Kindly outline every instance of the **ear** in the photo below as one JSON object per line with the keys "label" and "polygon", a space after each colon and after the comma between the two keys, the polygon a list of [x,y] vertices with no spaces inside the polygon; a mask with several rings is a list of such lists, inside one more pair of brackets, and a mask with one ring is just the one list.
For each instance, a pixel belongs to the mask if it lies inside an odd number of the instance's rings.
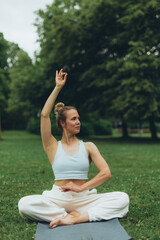
{"label": "ear", "polygon": [[60,119],[60,124],[62,127],[63,129],[65,126],[65,121],[61,120]]}

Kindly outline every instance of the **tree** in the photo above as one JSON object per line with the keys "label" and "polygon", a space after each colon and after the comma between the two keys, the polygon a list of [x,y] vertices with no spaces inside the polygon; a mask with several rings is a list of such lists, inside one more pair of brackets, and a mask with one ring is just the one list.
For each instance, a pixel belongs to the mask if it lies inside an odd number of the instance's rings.
{"label": "tree", "polygon": [[45,88],[43,96],[47,96],[53,87],[53,77],[57,68],[64,66],[64,69],[69,72],[69,82],[61,96],[67,104],[74,102],[81,110],[87,107],[88,111],[96,113],[104,117],[109,115],[111,119],[118,118],[123,122],[123,135],[127,137],[127,121],[137,121],[150,119],[152,137],[156,137],[154,125],[154,119],[159,117],[159,48],[159,32],[157,31],[159,23],[159,2],[155,0],[148,2],[141,0],[137,2],[129,0],[125,1],[120,0],[112,1],[108,0],[92,1],[87,0],[75,1],[56,0],[44,11],[40,10],[38,13],[39,19],[36,23],[39,35],[39,39],[41,46],[41,51],[37,58],[40,64],[44,69]]}
{"label": "tree", "polygon": [[6,101],[8,93],[8,78],[7,65],[8,67],[7,60],[7,46],[8,48],[7,42],[4,38],[2,33],[0,33],[0,141],[2,137],[1,129],[2,131],[1,122],[2,115],[4,111],[4,110],[6,107],[7,106]]}
{"label": "tree", "polygon": [[41,45],[41,51],[38,57],[43,65],[46,72],[47,86],[51,88],[53,87],[52,80],[56,69],[63,66],[65,70],[69,72],[69,85],[66,86],[66,95],[64,91],[62,94],[66,103],[73,102],[79,107],[84,108],[82,102],[89,104],[89,109],[93,111],[92,104],[85,99],[99,98],[99,93],[103,87],[101,80],[107,72],[102,67],[104,60],[109,58],[114,52],[114,40],[111,40],[113,35],[115,35],[116,27],[114,27],[117,19],[115,12],[115,7],[112,1],[90,1],[84,0],[82,1],[55,1],[52,5],[48,7],[46,12],[40,10],[38,13],[39,17],[36,24],[38,29],[40,45]]}
{"label": "tree", "polygon": [[[26,127],[26,125],[30,116],[32,115],[32,111],[33,111],[30,99],[32,98],[33,92],[32,87],[32,83],[34,80],[34,70],[31,58],[30,58],[26,52],[21,49],[17,48],[13,58],[12,57],[11,66],[9,72],[11,81],[10,86],[10,92],[8,100],[8,109],[7,109],[10,114],[12,113],[13,117],[12,120],[13,128],[18,128],[16,127],[22,128]],[[9,45],[13,47],[13,44]]]}
{"label": "tree", "polygon": [[124,26],[123,31],[119,34],[125,38],[129,38],[127,54],[123,55],[119,60],[121,64],[116,74],[113,73],[113,79],[116,75],[117,78],[121,79],[119,86],[119,90],[122,94],[117,95],[117,96],[113,101],[113,108],[118,110],[119,107],[124,113],[124,118],[127,120],[142,121],[148,119],[150,123],[150,129],[152,134],[152,138],[157,138],[156,130],[155,125],[155,120],[160,117],[160,105],[159,101],[160,93],[160,77],[159,70],[160,66],[159,51],[160,46],[159,43],[159,39],[160,35],[157,31],[160,22],[159,18],[160,14],[160,6],[159,1],[154,0],[149,2],[145,2],[142,0],[137,3],[137,2],[128,1],[128,3],[125,8],[124,15],[118,21]]}

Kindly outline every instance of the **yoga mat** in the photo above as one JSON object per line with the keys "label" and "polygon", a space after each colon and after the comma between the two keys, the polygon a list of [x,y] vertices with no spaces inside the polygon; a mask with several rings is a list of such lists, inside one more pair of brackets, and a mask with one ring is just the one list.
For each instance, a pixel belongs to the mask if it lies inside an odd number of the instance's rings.
{"label": "yoga mat", "polygon": [[94,222],[89,222],[72,225],[66,226],[59,226],[53,229],[49,229],[49,223],[38,223],[37,227],[35,240],[128,240],[132,238],[130,237],[122,226],[117,218],[106,221]]}

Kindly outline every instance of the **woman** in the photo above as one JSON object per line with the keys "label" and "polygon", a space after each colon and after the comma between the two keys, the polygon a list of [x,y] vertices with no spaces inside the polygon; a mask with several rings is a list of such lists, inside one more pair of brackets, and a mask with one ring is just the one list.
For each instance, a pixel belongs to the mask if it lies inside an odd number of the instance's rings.
{"label": "woman", "polygon": [[[116,217],[121,218],[128,212],[129,199],[127,194],[122,192],[117,192],[98,194],[97,193],[96,189],[88,190],[100,185],[111,177],[111,173],[108,165],[93,142],[86,142],[80,141],[75,135],[80,132],[80,121],[78,111],[73,107],[65,107],[63,103],[59,103],[55,106],[55,110],[58,127],[62,130],[62,136],[61,141],[57,141],[55,137],[51,133],[51,129],[50,114],[53,108],[56,98],[66,82],[67,74],[61,69],[58,74],[56,70],[56,85],[46,102],[41,113],[41,135],[44,149],[52,166],[55,177],[55,182],[51,191],[44,191],[42,195],[36,195],[23,197],[18,204],[20,215],[25,218],[28,218],[33,220],[50,222],[50,228],[53,228],[59,225],[67,225],[91,221],[109,220]],[[94,178],[88,181],[88,171],[91,160],[95,165],[99,171],[99,172]]]}

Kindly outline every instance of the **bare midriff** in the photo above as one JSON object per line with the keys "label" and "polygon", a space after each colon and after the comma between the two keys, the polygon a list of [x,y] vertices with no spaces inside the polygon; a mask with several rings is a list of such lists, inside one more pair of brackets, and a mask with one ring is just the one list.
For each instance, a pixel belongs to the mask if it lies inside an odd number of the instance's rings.
{"label": "bare midriff", "polygon": [[54,184],[58,186],[62,186],[70,182],[72,182],[80,186],[81,185],[85,183],[86,181],[87,180],[75,179],[65,179],[63,180],[56,180]]}

